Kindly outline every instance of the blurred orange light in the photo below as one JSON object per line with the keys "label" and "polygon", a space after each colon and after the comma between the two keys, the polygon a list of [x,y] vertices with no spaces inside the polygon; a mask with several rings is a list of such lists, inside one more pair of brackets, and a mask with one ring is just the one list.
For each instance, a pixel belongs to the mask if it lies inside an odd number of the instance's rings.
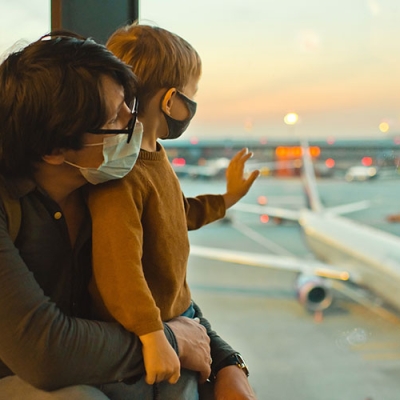
{"label": "blurred orange light", "polygon": [[[283,158],[287,159],[294,158],[300,158],[302,155],[302,148],[299,146],[278,146],[275,151],[276,156],[279,158]],[[321,152],[320,147],[318,146],[311,146],[309,149],[312,157],[319,157]]]}
{"label": "blurred orange light", "polygon": [[287,147],[283,146],[278,146],[275,151],[275,152],[277,156],[278,157],[283,158],[287,157]]}
{"label": "blurred orange light", "polygon": [[372,158],[368,156],[364,157],[363,157],[361,161],[362,165],[367,166],[371,166],[373,162]]}
{"label": "blurred orange light", "polygon": [[317,146],[314,146],[310,147],[310,153],[312,157],[318,157],[320,154],[320,148]]}
{"label": "blurred orange light", "polygon": [[268,202],[268,200],[266,196],[265,196],[262,195],[258,197],[257,201],[259,205],[266,205]]}
{"label": "blurred orange light", "polygon": [[333,168],[335,165],[335,160],[331,158],[329,158],[325,160],[325,164],[327,168]]}
{"label": "blurred orange light", "polygon": [[302,149],[299,147],[294,147],[292,150],[292,156],[298,158],[300,158],[302,155]]}
{"label": "blurred orange light", "polygon": [[269,216],[265,214],[264,214],[260,216],[260,222],[264,224],[268,223],[269,221]]}

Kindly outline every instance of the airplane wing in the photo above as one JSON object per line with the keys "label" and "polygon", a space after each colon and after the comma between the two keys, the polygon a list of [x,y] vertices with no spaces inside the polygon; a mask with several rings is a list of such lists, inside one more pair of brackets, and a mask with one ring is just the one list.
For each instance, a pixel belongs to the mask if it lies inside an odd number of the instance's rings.
{"label": "airplane wing", "polygon": [[333,207],[326,208],[325,210],[330,213],[337,215],[345,214],[361,210],[368,208],[371,204],[371,202],[367,200],[363,200],[365,201],[354,202],[356,203],[351,203]]}
{"label": "airplane wing", "polygon": [[[239,211],[253,213],[263,215],[261,214],[266,214],[273,217],[277,217],[288,220],[299,221],[301,212],[300,210],[292,210],[285,208],[266,206],[254,205],[243,203],[237,203],[231,208]],[[327,213],[337,215],[347,214],[350,213],[368,208],[371,204],[371,202],[367,200],[356,202],[333,207],[324,208],[324,212]]]}
{"label": "airplane wing", "polygon": [[335,269],[332,265],[326,264],[316,260],[307,260],[291,257],[280,256],[265,254],[256,254],[247,252],[235,251],[228,249],[215,248],[191,245],[190,255],[221,261],[264,268],[268,268],[301,273],[307,275],[311,275],[344,281],[350,281],[350,275],[346,270]]}
{"label": "airplane wing", "polygon": [[300,210],[291,210],[283,208],[266,206],[253,205],[249,204],[241,203],[236,203],[232,208],[232,209],[240,211],[258,214],[266,214],[270,216],[282,218],[282,219],[298,221],[300,217]]}

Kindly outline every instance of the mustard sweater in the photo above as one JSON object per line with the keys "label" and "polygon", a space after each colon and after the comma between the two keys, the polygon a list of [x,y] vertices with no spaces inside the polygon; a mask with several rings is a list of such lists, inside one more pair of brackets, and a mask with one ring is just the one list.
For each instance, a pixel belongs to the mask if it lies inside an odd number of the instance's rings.
{"label": "mustard sweater", "polygon": [[163,147],[158,144],[158,151],[154,152],[140,151],[138,160],[132,171],[125,178],[90,187],[88,200],[93,226],[93,276],[90,288],[97,316],[103,319],[113,319],[119,322],[128,330],[140,336],[163,328],[162,321],[166,321],[183,313],[190,306],[191,295],[186,279],[187,264],[190,250],[187,230],[197,229],[206,224],[221,218],[225,215],[225,205],[222,195],[204,195],[193,198],[185,198],[181,190],[179,182],[169,162]]}

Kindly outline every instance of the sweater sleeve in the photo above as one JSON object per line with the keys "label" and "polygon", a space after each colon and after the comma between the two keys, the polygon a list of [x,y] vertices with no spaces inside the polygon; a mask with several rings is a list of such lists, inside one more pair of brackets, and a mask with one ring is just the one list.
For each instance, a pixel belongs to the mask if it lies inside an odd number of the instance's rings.
{"label": "sweater sleeve", "polygon": [[[9,373],[16,374],[35,387],[45,390],[53,390],[70,385],[83,384],[98,384],[123,380],[144,373],[142,358],[141,347],[139,339],[116,323],[101,322],[69,317],[64,314],[45,295],[19,254],[18,250],[9,236],[4,208],[0,204],[0,365],[4,375],[7,366]],[[176,342],[171,331],[166,328],[165,333],[176,350]]]}
{"label": "sweater sleeve", "polygon": [[200,195],[196,197],[187,198],[183,195],[188,230],[195,230],[201,227],[224,217],[226,212],[224,200],[222,195],[215,195],[207,194],[205,195]]}
{"label": "sweater sleeve", "polygon": [[147,283],[142,266],[143,244],[143,229],[141,219],[145,198],[145,188],[138,188],[138,182],[129,175],[123,179],[110,182],[95,187],[90,191],[88,204],[92,218],[93,262],[93,268],[92,293],[99,293],[97,305],[128,330],[137,334],[138,336],[163,329],[160,313]]}

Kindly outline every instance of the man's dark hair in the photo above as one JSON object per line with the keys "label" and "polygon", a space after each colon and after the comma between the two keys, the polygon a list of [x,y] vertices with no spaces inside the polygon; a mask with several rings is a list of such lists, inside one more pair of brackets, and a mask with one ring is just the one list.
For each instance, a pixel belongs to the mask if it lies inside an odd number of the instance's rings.
{"label": "man's dark hair", "polygon": [[35,163],[57,148],[73,149],[78,150],[83,146],[82,139],[84,133],[101,127],[106,123],[107,113],[100,77],[107,75],[123,86],[127,104],[136,94],[137,80],[130,68],[103,46],[93,41],[68,32],[53,32],[20,50],[9,55],[0,66],[0,173],[6,176],[31,176]]}

